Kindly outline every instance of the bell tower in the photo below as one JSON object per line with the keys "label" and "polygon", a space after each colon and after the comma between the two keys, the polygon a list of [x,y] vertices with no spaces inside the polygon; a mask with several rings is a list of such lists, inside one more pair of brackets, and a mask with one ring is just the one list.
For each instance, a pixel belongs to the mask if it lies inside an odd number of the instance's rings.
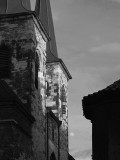
{"label": "bell tower", "polygon": [[[54,28],[50,4],[50,0],[0,0],[0,143],[0,159],[5,160],[49,160],[51,156],[54,153],[58,160],[68,160],[68,81],[72,78],[62,59],[59,58],[57,48]],[[48,128],[49,130],[49,136],[48,133]]]}
{"label": "bell tower", "polygon": [[[46,89],[45,77],[46,73],[46,62],[47,54],[46,49],[47,43],[49,36],[37,14],[35,8],[40,1],[20,0],[1,0],[0,3],[0,74],[0,138],[1,143],[0,147],[0,159],[5,160],[20,160],[24,159],[28,160],[39,159],[46,160],[46,118],[45,120],[46,109],[45,105]],[[38,5],[38,11],[40,8]]]}

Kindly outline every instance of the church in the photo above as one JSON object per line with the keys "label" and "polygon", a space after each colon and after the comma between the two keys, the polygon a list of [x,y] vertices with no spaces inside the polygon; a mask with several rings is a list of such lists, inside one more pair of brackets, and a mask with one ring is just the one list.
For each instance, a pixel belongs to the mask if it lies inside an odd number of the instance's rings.
{"label": "church", "polygon": [[0,159],[3,160],[68,160],[73,158],[69,154],[68,131],[68,82],[72,77],[62,59],[59,58],[56,43],[54,28],[51,10],[50,1],[48,0],[0,0]]}

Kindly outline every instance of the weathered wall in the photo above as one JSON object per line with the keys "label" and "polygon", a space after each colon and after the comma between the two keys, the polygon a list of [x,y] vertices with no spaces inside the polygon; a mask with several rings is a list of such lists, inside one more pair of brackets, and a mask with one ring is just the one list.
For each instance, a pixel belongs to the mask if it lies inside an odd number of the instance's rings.
{"label": "weathered wall", "polygon": [[[33,114],[36,120],[36,121],[33,126],[32,133],[33,131],[33,147],[35,155],[36,160],[39,160],[40,158],[43,160],[47,159],[46,158],[46,113],[45,103],[46,93],[46,85],[45,81],[46,69],[45,62],[46,64],[46,47],[45,42],[38,29],[36,28],[35,27],[35,32],[37,44],[36,48],[39,59],[38,79],[38,89],[34,88],[36,87],[34,85],[33,88],[31,95],[32,115]],[[35,66],[33,61],[33,68],[32,72],[34,73],[35,70]],[[33,74],[34,76],[36,75],[34,74]],[[35,80],[35,77],[34,78]]]}
{"label": "weathered wall", "polygon": [[[46,106],[48,109],[52,109],[53,113],[63,122],[60,128],[60,133],[59,137],[60,141],[60,160],[68,160],[68,110],[67,106],[68,100],[68,80],[63,68],[59,62],[55,63],[47,64],[47,70],[46,67],[46,38],[39,25],[33,15],[28,15],[20,14],[22,15],[14,16],[4,17],[0,19],[1,23],[0,24],[0,44],[8,45],[11,51],[10,60],[10,75],[4,79],[24,104],[28,111],[32,114],[35,119],[35,121],[31,128],[32,136],[31,142],[30,144],[26,142],[26,146],[31,144],[30,148],[32,148],[33,154],[31,153],[28,157],[28,151],[20,151],[17,155],[16,160],[33,160],[31,159],[37,160],[41,159],[42,160],[46,160],[47,150],[46,151],[47,146],[46,133]],[[55,135],[57,138],[57,130],[55,130]],[[58,146],[57,142],[55,142],[54,146]],[[22,138],[25,134],[20,133]],[[38,73],[36,74],[36,67],[37,63],[37,69]],[[49,144],[52,144],[50,140],[49,138]],[[21,146],[25,143],[21,142]],[[55,151],[56,157],[57,155],[57,151]],[[0,46],[0,51],[3,46]],[[36,81],[36,75],[38,76]],[[47,85],[47,91],[45,90]]]}
{"label": "weathered wall", "polygon": [[29,103],[29,99],[30,97],[29,95],[31,87],[32,73],[31,75],[32,68],[32,64],[31,62],[33,58],[34,50],[34,28],[33,23],[30,19],[30,17],[22,16],[21,17],[7,18],[5,18],[1,19],[0,30],[1,30],[0,35],[0,43],[4,43],[10,47],[12,48],[11,60],[10,67],[11,73],[8,80],[7,78],[6,80],[7,82],[18,96],[22,101],[24,103]]}
{"label": "weathered wall", "polygon": [[52,110],[59,119],[60,120],[62,121],[62,124],[60,128],[60,159],[62,160],[64,157],[64,160],[67,160],[68,158],[68,110],[67,106],[68,100],[68,80],[62,68],[60,63],[50,63],[52,64],[47,64],[47,72],[46,79],[48,84],[47,87],[47,100],[46,104],[47,108]]}
{"label": "weathered wall", "polygon": [[[32,147],[34,154],[33,158],[36,160],[40,159],[45,160],[46,158],[45,154],[46,150],[46,144],[45,131],[46,127],[45,118],[45,75],[46,69],[45,71],[46,53],[46,42],[42,35],[44,35],[41,30],[39,24],[38,26],[37,22],[32,15],[22,15],[18,16],[6,18],[1,19],[0,28],[0,43],[4,43],[13,49],[12,50],[12,51],[10,67],[10,77],[5,79],[8,84],[21,100],[26,106],[27,108],[35,118],[35,123],[33,124],[32,131]],[[38,63],[39,63],[38,82],[38,88],[35,87],[35,53],[37,49],[37,54],[39,58]],[[23,156],[24,158],[25,156],[27,160],[26,154],[28,153],[19,153],[21,158],[16,157],[18,158],[16,159],[22,160]]]}
{"label": "weathered wall", "polygon": [[66,75],[65,75],[61,66],[59,63],[50,63],[52,64],[47,64],[47,71],[46,80],[48,84],[47,87],[47,96],[46,105],[48,109],[52,109],[52,110],[59,119],[66,119],[66,118],[68,114],[67,101],[68,103],[68,83]]}

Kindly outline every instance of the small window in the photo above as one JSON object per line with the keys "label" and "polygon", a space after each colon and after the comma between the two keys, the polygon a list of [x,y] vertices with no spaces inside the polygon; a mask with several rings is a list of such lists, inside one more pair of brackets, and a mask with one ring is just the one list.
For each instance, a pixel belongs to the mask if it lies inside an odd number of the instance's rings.
{"label": "small window", "polygon": [[11,48],[3,43],[0,45],[0,78],[9,78],[10,72],[10,64],[11,52],[12,52]]}
{"label": "small window", "polygon": [[66,105],[62,105],[62,114],[66,114]]}
{"label": "small window", "polygon": [[50,96],[50,91],[51,87],[50,87],[48,82],[46,80],[46,95],[47,97]]}

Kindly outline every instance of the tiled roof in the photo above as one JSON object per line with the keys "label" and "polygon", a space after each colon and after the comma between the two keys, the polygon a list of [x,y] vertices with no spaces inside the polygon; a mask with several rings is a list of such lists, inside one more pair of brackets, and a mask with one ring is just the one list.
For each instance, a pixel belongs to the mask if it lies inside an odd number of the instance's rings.
{"label": "tiled roof", "polygon": [[30,114],[22,102],[18,97],[12,90],[4,80],[0,80],[0,104],[5,105],[12,105],[16,104],[18,107],[18,109],[26,115],[26,118],[27,116],[32,123],[34,120],[33,116]]}
{"label": "tiled roof", "polygon": [[118,89],[120,89],[120,80],[117,81],[105,88],[106,91],[110,91],[108,90],[114,91]]}
{"label": "tiled roof", "polygon": [[[83,97],[82,103],[83,107],[83,112],[85,116],[85,117],[89,119],[90,118],[90,114],[91,110],[92,109],[98,105],[105,103],[109,103],[113,102],[117,101],[116,102],[120,101],[120,80],[117,81],[112,84],[108,86],[104,89],[94,93],[87,96]],[[102,104],[101,106],[103,106]]]}
{"label": "tiled roof", "polygon": [[32,123],[36,120],[34,118],[28,110],[17,96],[7,84],[5,81],[1,80],[0,81],[0,122],[8,122],[18,127],[23,130],[26,135],[30,137],[32,136],[31,131],[31,127]]}

